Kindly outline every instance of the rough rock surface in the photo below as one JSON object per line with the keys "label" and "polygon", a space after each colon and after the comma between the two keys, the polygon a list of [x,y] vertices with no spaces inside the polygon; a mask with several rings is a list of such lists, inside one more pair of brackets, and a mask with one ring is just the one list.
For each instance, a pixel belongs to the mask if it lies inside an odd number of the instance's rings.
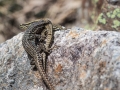
{"label": "rough rock surface", "polygon": [[[53,83],[54,83],[56,90],[120,90],[120,33],[113,31],[96,31],[84,30],[80,28],[73,28],[73,29],[65,31],[58,31],[55,33],[54,44],[52,44],[57,46],[59,47],[53,49],[52,53],[48,56],[48,62],[47,67],[48,75]],[[38,71],[33,71],[29,62],[27,55],[22,46],[22,42],[21,41],[23,33],[21,33],[16,36],[9,40],[8,40],[0,45],[0,90],[46,90],[44,83],[43,83],[39,74]]]}

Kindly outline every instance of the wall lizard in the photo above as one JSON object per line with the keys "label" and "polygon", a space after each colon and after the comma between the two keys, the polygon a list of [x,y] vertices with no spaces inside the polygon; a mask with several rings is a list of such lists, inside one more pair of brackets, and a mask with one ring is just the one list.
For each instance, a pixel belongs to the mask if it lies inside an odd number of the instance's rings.
{"label": "wall lizard", "polygon": [[[50,21],[48,20],[39,20],[41,21],[36,21],[29,24],[31,25],[27,26],[27,29],[24,34],[22,39],[22,43],[24,48],[28,55],[28,57],[30,60],[34,60],[34,62],[43,80],[50,90],[54,90],[54,87],[50,82],[43,68],[42,61],[43,59],[41,54],[39,53],[43,50],[42,49],[41,47],[41,50],[38,50],[38,47],[37,49],[38,45],[36,43],[39,43],[35,41],[41,37],[40,35],[42,31],[46,29],[45,26],[45,25],[50,24]],[[41,45],[41,44],[39,44],[39,46],[44,47],[42,46]]]}
{"label": "wall lizard", "polygon": [[[31,59],[31,63],[32,61],[34,65],[35,64],[40,73],[43,80],[50,90],[54,90],[54,88],[52,84],[50,82],[45,72],[46,70],[46,52],[47,54],[50,49],[51,44],[53,37],[53,31],[64,29],[65,29],[65,28],[59,25],[54,25],[51,23],[52,22],[46,19],[42,19],[42,20],[30,22],[31,23],[21,25],[23,28],[24,26],[28,29],[25,32],[24,37],[23,35],[22,43],[25,50],[28,54],[29,59]],[[44,42],[45,40],[45,44]]]}

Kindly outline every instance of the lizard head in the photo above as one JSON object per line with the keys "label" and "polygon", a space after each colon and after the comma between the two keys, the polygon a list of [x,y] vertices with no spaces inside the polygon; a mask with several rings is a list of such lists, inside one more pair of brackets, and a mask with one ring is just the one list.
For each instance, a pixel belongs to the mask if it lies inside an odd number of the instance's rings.
{"label": "lizard head", "polygon": [[44,19],[40,19],[30,22],[23,24],[20,25],[20,28],[25,29],[25,30],[30,27],[34,27],[32,28],[40,26],[44,26],[48,24],[52,24],[50,20],[46,18]]}

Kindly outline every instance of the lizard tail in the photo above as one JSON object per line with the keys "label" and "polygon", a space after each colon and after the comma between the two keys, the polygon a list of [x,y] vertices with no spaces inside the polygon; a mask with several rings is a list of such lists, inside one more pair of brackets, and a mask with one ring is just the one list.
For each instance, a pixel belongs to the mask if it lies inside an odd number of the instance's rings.
{"label": "lizard tail", "polygon": [[47,86],[50,90],[55,90],[53,85],[50,81],[47,75],[46,74],[42,64],[42,58],[40,54],[38,52],[36,55],[37,57],[35,59],[35,63],[39,71],[39,73],[40,73],[43,80]]}

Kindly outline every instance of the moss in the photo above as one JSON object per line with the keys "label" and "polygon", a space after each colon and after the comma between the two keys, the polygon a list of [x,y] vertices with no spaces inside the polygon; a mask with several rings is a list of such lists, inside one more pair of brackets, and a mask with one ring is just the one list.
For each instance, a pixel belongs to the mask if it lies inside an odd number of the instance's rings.
{"label": "moss", "polygon": [[114,10],[115,13],[118,18],[120,18],[120,8],[119,10],[118,8]]}
{"label": "moss", "polygon": [[120,18],[120,8],[119,10],[118,8],[114,10],[113,13],[115,15],[119,18]]}
{"label": "moss", "polygon": [[112,18],[112,19],[116,17],[116,16],[115,12],[109,11],[111,12],[107,12],[106,16],[107,14],[107,17]]}
{"label": "moss", "polygon": [[113,23],[112,27],[116,29],[118,29],[116,28],[120,26],[120,21],[116,20],[114,20]]}
{"label": "moss", "polygon": [[107,12],[107,15],[108,17],[113,19],[114,18],[117,16],[119,19],[120,17],[120,9],[116,8],[118,9],[116,9],[112,12],[113,11]]}
{"label": "moss", "polygon": [[98,18],[98,22],[96,23],[100,22],[98,23],[106,24],[106,20],[103,16],[103,13],[101,13]]}
{"label": "moss", "polygon": [[115,13],[114,15],[113,13],[111,16],[112,19],[116,17]]}
{"label": "moss", "polygon": [[111,13],[109,12],[107,12],[107,17],[111,18],[109,17],[111,17]]}

